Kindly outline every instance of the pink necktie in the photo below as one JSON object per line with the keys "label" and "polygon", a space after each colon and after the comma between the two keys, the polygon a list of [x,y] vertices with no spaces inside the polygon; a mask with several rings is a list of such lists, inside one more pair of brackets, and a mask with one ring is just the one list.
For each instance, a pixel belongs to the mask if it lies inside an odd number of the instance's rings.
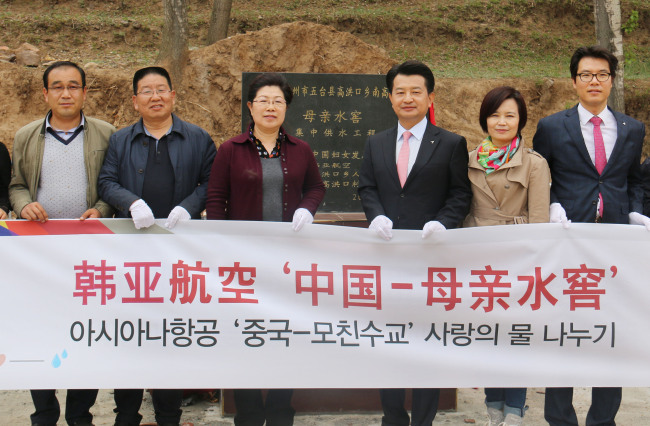
{"label": "pink necktie", "polygon": [[[597,116],[593,116],[590,120],[593,124],[593,131],[595,151],[595,166],[600,176],[603,171],[606,165],[607,161],[603,138],[600,126],[602,122],[601,118]],[[599,206],[598,213],[600,217],[602,217],[603,211],[603,203],[602,194],[599,193]]]}
{"label": "pink necktie", "polygon": [[410,131],[405,131],[402,136],[403,142],[401,148],[399,152],[397,163],[397,169],[400,183],[403,188],[408,175],[408,166],[410,150],[409,145],[409,140],[412,134]]}

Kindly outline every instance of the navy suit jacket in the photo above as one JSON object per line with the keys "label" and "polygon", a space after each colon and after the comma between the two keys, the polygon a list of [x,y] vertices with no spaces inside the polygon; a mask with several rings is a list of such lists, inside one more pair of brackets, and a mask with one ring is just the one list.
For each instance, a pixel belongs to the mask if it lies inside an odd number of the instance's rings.
{"label": "navy suit jacket", "polygon": [[642,176],[644,193],[643,204],[643,214],[650,217],[650,156],[642,163],[641,168]]}
{"label": "navy suit jacket", "polygon": [[10,183],[11,177],[11,160],[7,149],[5,145],[0,142],[0,209],[3,209],[7,215],[10,211],[10,206],[8,192],[8,188]]}
{"label": "navy suit jacket", "polygon": [[393,221],[393,229],[421,229],[429,221],[440,221],[447,229],[456,228],[467,215],[472,195],[468,174],[468,152],[465,138],[428,123],[415,162],[403,188],[400,186],[396,163],[397,126],[369,137],[366,143],[360,174],[358,191],[367,220],[371,222],[377,215],[384,215]]}
{"label": "navy suit jacket", "polygon": [[534,150],[546,158],[551,171],[552,182],[551,191],[551,202],[559,202],[565,210],[568,218],[574,222],[594,222],[597,214],[598,193],[603,196],[603,222],[625,224],[629,223],[628,215],[631,211],[642,213],[643,194],[640,165],[641,152],[645,133],[644,124],[622,113],[612,111],[617,121],[617,140],[602,174],[599,175],[588,153],[581,131],[578,112],[576,107],[546,117],[539,121],[533,141]]}

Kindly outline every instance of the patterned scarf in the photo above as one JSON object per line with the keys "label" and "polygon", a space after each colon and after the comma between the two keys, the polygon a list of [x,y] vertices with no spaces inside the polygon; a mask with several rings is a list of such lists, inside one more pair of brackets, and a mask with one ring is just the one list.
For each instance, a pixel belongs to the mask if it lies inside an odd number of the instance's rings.
{"label": "patterned scarf", "polygon": [[270,154],[266,149],[262,143],[258,138],[254,136],[254,122],[249,127],[249,140],[255,144],[259,154],[260,158],[276,158],[280,156],[281,150],[281,145],[285,137],[283,128],[280,128],[276,142],[276,143]]}
{"label": "patterned scarf", "polygon": [[499,169],[502,165],[507,163],[512,159],[518,148],[520,140],[518,136],[513,139],[511,143],[503,147],[497,147],[493,144],[490,135],[478,146],[477,155],[478,163],[484,168],[487,175]]}

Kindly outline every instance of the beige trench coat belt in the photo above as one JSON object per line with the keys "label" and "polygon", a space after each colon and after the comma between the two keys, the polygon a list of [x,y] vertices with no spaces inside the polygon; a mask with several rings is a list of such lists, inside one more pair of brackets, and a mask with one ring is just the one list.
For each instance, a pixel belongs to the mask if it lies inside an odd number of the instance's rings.
{"label": "beige trench coat belt", "polygon": [[470,214],[472,214],[477,218],[490,219],[494,220],[496,219],[500,219],[517,224],[524,224],[528,223],[527,215],[521,215],[517,216],[509,215],[496,208],[479,207],[475,207]]}

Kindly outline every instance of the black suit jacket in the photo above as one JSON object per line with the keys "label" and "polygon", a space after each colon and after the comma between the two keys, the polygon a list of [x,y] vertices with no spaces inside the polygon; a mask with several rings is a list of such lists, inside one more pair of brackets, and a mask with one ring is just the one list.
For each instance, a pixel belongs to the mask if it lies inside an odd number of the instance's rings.
{"label": "black suit jacket", "polygon": [[641,164],[641,171],[642,175],[644,196],[643,199],[643,214],[650,217],[650,156]]}
{"label": "black suit jacket", "polygon": [[551,170],[552,183],[551,190],[551,202],[559,202],[565,210],[569,219],[575,222],[594,222],[597,214],[598,193],[602,194],[604,204],[602,221],[608,223],[629,224],[629,212],[642,212],[643,191],[641,179],[640,162],[642,146],[645,134],[645,126],[640,122],[622,113],[612,111],[617,121],[617,140],[601,176],[599,175],[587,151],[580,127],[577,107],[554,114],[540,120],[533,141],[534,150],[545,157]]}
{"label": "black suit jacket", "polygon": [[10,210],[10,206],[8,194],[8,189],[11,177],[11,162],[9,154],[7,149],[4,144],[0,143],[0,209],[2,209],[8,214]]}
{"label": "black suit jacket", "polygon": [[384,215],[393,221],[393,229],[422,229],[425,223],[435,220],[441,223],[448,229],[457,227],[467,215],[472,195],[468,174],[468,152],[465,138],[428,123],[415,162],[402,189],[397,173],[396,154],[397,126],[369,137],[366,143],[359,181],[359,193],[366,217],[370,223],[377,215]]}

